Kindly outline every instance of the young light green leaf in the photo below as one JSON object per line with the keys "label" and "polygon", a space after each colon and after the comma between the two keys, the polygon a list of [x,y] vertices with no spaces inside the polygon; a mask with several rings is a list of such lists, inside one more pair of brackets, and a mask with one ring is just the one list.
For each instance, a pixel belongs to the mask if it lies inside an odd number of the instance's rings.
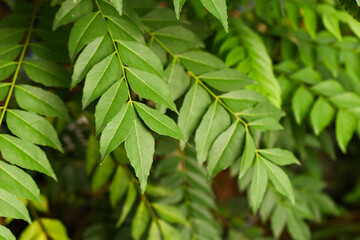
{"label": "young light green leaf", "polygon": [[347,146],[351,139],[356,129],[357,125],[357,119],[351,114],[344,110],[340,109],[337,114],[336,121],[336,138],[339,146],[343,153],[346,153],[346,150]]}
{"label": "young light green leaf", "polygon": [[312,90],[319,94],[321,94],[329,97],[334,96],[340,94],[344,92],[344,89],[342,85],[336,80],[325,80],[327,81],[323,81],[313,86],[312,85]]}
{"label": "young light green leaf", "polygon": [[56,13],[52,28],[53,32],[54,31],[59,27],[68,23],[72,22],[77,19],[91,12],[93,8],[92,1],[90,0],[80,0],[75,2],[72,0],[66,0],[61,6],[57,13]]}
{"label": "young light green leaf", "polygon": [[268,182],[268,176],[265,165],[264,164],[260,158],[256,158],[254,166],[254,170],[252,179],[250,187],[250,193],[249,191],[250,197],[250,201],[252,208],[253,214],[257,214],[256,213],[264,197]]}
{"label": "young light green leaf", "polygon": [[137,176],[140,182],[140,186],[143,194],[145,191],[148,177],[153,160],[153,155],[155,151],[155,141],[152,135],[147,130],[140,121],[137,117],[135,117],[132,124],[132,128],[131,132],[128,136],[125,141],[125,146],[127,154],[131,164],[134,169]]}
{"label": "young light green leaf", "polygon": [[228,20],[227,12],[226,1],[224,0],[201,0],[202,3],[205,8],[217,18],[220,20],[227,33],[228,31],[228,23],[227,18]]}
{"label": "young light green leaf", "polygon": [[121,109],[124,103],[128,97],[128,90],[126,84],[124,80],[118,80],[102,95],[99,101],[96,106],[95,115],[96,131],[97,135],[113,118]]}
{"label": "young light green leaf", "polygon": [[190,80],[183,67],[176,61],[171,62],[166,69],[164,74],[169,86],[170,94],[172,98],[174,101],[184,94],[189,87],[190,83]]}
{"label": "young light green leaf", "polygon": [[69,115],[66,107],[64,103],[61,98],[54,94],[50,92],[46,91],[41,88],[35,87],[28,85],[16,85],[15,94],[16,100],[20,107],[26,110],[47,116],[63,118],[70,120],[70,116]]}
{"label": "young light green leaf", "polygon": [[218,101],[216,101],[209,107],[196,131],[195,138],[196,149],[197,157],[199,164],[203,164],[207,157],[211,146],[220,133],[226,130],[230,124],[230,117],[226,110],[222,107]]}
{"label": "young light green leaf", "polygon": [[143,35],[140,31],[137,25],[128,17],[124,15],[121,17],[108,16],[107,19],[108,19],[107,23],[109,30],[113,36],[116,40],[133,41],[137,41],[141,43],[145,43]]}
{"label": "young light green leaf", "polygon": [[245,133],[245,142],[244,151],[242,157],[241,165],[240,169],[239,178],[240,180],[245,174],[251,166],[255,158],[256,148],[254,141],[249,130],[247,129]]}
{"label": "young light green leaf", "polygon": [[179,231],[166,222],[162,220],[159,220],[158,222],[160,226],[162,234],[163,234],[164,240],[182,240],[183,238]]}
{"label": "young light green leaf", "polygon": [[58,64],[48,61],[30,60],[23,62],[23,67],[26,73],[34,82],[39,83],[45,86],[50,87],[65,87],[65,88],[69,87],[70,79],[70,73],[62,66]]}
{"label": "young light green leaf", "polygon": [[104,35],[104,36],[97,38],[87,45],[81,53],[78,58],[74,66],[74,69],[72,77],[71,88],[73,88],[85,77],[88,72],[95,64],[99,62],[103,59],[110,54],[114,52],[114,47],[112,41],[108,35]]}
{"label": "young light green leaf", "polygon": [[174,6],[177,19],[180,19],[180,13],[183,6],[186,1],[187,0],[173,0],[173,2]]}
{"label": "young light green leaf", "polygon": [[15,236],[13,235],[9,229],[1,225],[0,226],[0,240],[16,240]]}
{"label": "young light green leaf", "polygon": [[113,208],[115,208],[117,204],[123,196],[128,188],[130,180],[128,174],[125,169],[121,166],[118,166],[116,172],[110,185],[110,192],[109,190],[110,198],[110,202]]}
{"label": "young light green leaf", "polygon": [[148,240],[156,240],[161,239],[161,233],[159,229],[158,225],[156,221],[152,221],[149,232],[148,236]]}
{"label": "young light green leaf", "polygon": [[285,209],[281,204],[278,204],[273,213],[271,217],[271,228],[274,235],[276,239],[278,239],[285,226],[287,221],[287,217]]}
{"label": "young light green leaf", "polygon": [[69,54],[71,59],[74,59],[78,52],[87,44],[95,39],[104,35],[108,30],[103,26],[107,26],[105,21],[99,12],[96,13],[91,13],[83,17],[76,22],[72,28],[69,39]]}
{"label": "young light green leaf", "polygon": [[134,123],[133,123],[135,116],[134,109],[131,103],[127,103],[122,106],[120,111],[106,126],[103,131],[100,141],[100,148],[101,158],[103,159],[124,141],[132,130]]}
{"label": "young light green leaf", "polygon": [[163,219],[169,222],[173,223],[186,224],[187,222],[186,218],[185,217],[182,213],[177,207],[164,204],[160,203],[153,203],[152,205],[156,211],[161,217]]}
{"label": "young light green leaf", "polygon": [[322,16],[322,20],[326,29],[331,33],[340,41],[342,40],[341,32],[340,30],[339,19],[338,17],[337,12],[334,8],[329,5],[325,4],[319,4],[318,6],[318,10]]}
{"label": "young light green leaf", "polygon": [[244,145],[244,136],[245,132],[244,128],[239,121],[235,121],[226,131],[219,135],[213,144],[209,153],[207,169],[208,174],[209,178],[213,178],[221,171],[230,166],[237,157],[242,153]]}
{"label": "young light green leaf", "polygon": [[10,85],[9,83],[0,83],[0,101],[4,99],[7,95]]}
{"label": "young light green leaf", "polygon": [[17,197],[13,195],[1,188],[0,189],[0,216],[5,217],[9,217],[17,219],[22,219],[28,222],[29,223],[31,223],[31,219],[27,210],[25,206],[22,201],[17,198]]}
{"label": "young light green leaf", "polygon": [[82,103],[83,109],[87,106],[93,101],[99,97],[117,80],[121,78],[122,74],[121,66],[118,58],[117,58],[115,53],[112,53],[94,66],[87,74],[83,91]]}
{"label": "young light green leaf", "polygon": [[11,76],[11,74],[15,71],[16,65],[16,63],[12,61],[4,60],[1,59],[0,62],[0,81],[1,81]]}
{"label": "young light green leaf", "polygon": [[294,214],[288,207],[286,210],[287,222],[287,226],[290,233],[293,238],[297,240],[310,240],[311,238],[311,236],[310,231],[308,227],[304,222],[294,215]]}
{"label": "young light green leaf", "polygon": [[176,107],[170,95],[169,89],[167,85],[164,80],[160,78],[156,75],[146,72],[131,68],[126,68],[126,72],[131,88],[142,97],[152,100],[158,103],[163,104],[171,109],[176,111]]}
{"label": "young light green leaf", "polygon": [[226,92],[235,90],[242,89],[247,85],[255,83],[253,80],[238,70],[234,69],[224,69],[217,71],[213,72],[209,72],[201,75],[200,76],[199,78],[212,87],[220,91]]}
{"label": "young light green leaf", "polygon": [[13,134],[19,137],[32,143],[51,147],[60,151],[63,152],[63,150],[54,127],[45,119],[32,112],[28,112],[20,110],[8,110],[6,120],[8,127]]}
{"label": "young light green leaf", "polygon": [[116,225],[116,227],[120,227],[124,221],[131,210],[136,199],[136,191],[135,187],[133,183],[132,182],[129,186],[127,194],[125,201],[123,205],[122,211],[119,219]]}
{"label": "young light green leaf", "polygon": [[122,16],[123,6],[123,0],[110,0],[110,1],[118,12],[120,16],[121,14]]}
{"label": "young light green leaf", "polygon": [[134,105],[138,114],[148,127],[154,131],[162,135],[166,135],[178,139],[183,139],[184,137],[180,130],[176,124],[172,119],[156,110],[149,107],[139,102],[134,102]]}
{"label": "young light green leaf", "polygon": [[335,113],[333,107],[324,98],[320,97],[315,103],[310,113],[310,121],[315,134],[315,135],[319,135],[327,125],[329,125],[333,118]]}
{"label": "young light green leaf", "polygon": [[315,84],[321,82],[321,77],[319,73],[311,67],[307,67],[298,71],[291,75],[292,78],[297,81],[302,82],[309,84]]}
{"label": "young light green leaf", "polygon": [[282,130],[283,128],[279,122],[276,119],[272,118],[262,118],[248,123],[248,127],[249,126],[256,129],[260,131],[271,131]]}
{"label": "young light green leaf", "polygon": [[226,65],[220,59],[209,53],[200,51],[191,51],[182,54],[178,56],[182,65],[187,69],[191,71],[195,74],[201,74],[212,71],[226,68]]}
{"label": "young light green leaf", "polygon": [[271,148],[269,149],[261,149],[257,150],[260,155],[276,164],[276,165],[283,166],[287,165],[294,164],[300,165],[300,163],[297,159],[293,154],[293,153],[287,150],[282,149],[278,148]]}
{"label": "young light green leaf", "polygon": [[311,92],[304,87],[305,86],[300,86],[295,92],[292,98],[292,107],[295,119],[299,125],[308,113],[314,101],[314,97]]}
{"label": "young light green leaf", "polygon": [[56,180],[56,177],[46,156],[44,152],[38,147],[24,140],[5,134],[0,134],[0,149],[4,158],[9,162],[17,165],[23,168],[34,170],[44,173]]}
{"label": "young light green leaf", "polygon": [[146,230],[150,220],[150,216],[146,207],[145,202],[146,201],[141,201],[137,209],[132,223],[131,230],[131,235],[133,238],[134,239],[140,239]]}
{"label": "young light green leaf", "polygon": [[180,129],[184,135],[184,140],[185,142],[181,142],[181,148],[184,149],[186,143],[190,138],[192,134],[197,127],[203,115],[211,101],[208,93],[196,82],[186,94],[181,108],[179,114],[178,121],[178,125]]}
{"label": "young light green leaf", "polygon": [[304,7],[303,9],[304,13],[303,16],[306,29],[312,38],[315,38],[316,34],[317,26],[317,14],[315,10],[309,7]]}
{"label": "young light green leaf", "polygon": [[19,168],[13,165],[8,164],[0,160],[0,188],[1,188],[16,196],[23,197],[23,198],[41,202],[40,191],[31,176]]}
{"label": "young light green leaf", "polygon": [[163,76],[163,67],[159,59],[153,51],[147,46],[137,42],[133,41],[117,41],[118,50],[122,60],[129,66],[150,73],[154,74],[162,78]]}
{"label": "young light green leaf", "polygon": [[20,236],[19,240],[38,239],[38,240],[43,239],[49,238],[55,240],[71,240],[68,236],[65,226],[58,220],[57,219],[41,218],[41,222],[42,226],[40,225],[39,220],[36,220],[23,231]]}
{"label": "young light green leaf", "polygon": [[192,48],[204,47],[204,46],[200,39],[191,31],[183,27],[179,26],[170,26],[168,27],[162,28],[155,31],[153,34],[156,38],[157,39],[172,52],[175,53],[180,53]]}
{"label": "young light green leaf", "polygon": [[295,199],[292,186],[290,181],[288,177],[284,171],[279,167],[267,160],[263,158],[260,159],[265,167],[271,182],[272,182],[275,188],[279,193],[283,195],[293,203],[295,203]]}
{"label": "young light green leaf", "polygon": [[346,92],[334,96],[330,98],[330,101],[339,107],[348,109],[355,108],[359,106],[360,106],[360,96],[357,94],[353,92]]}

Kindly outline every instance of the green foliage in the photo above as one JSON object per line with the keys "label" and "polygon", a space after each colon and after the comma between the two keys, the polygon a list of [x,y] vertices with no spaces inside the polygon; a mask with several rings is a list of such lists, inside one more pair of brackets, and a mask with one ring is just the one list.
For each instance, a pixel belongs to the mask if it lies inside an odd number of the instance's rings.
{"label": "green foliage", "polygon": [[[326,187],[320,162],[346,153],[359,154],[356,146],[360,132],[360,94],[359,53],[360,23],[341,9],[336,1],[317,2],[312,0],[230,1],[216,0],[187,1],[183,0],[165,1],[81,0],[17,2],[6,0],[8,7],[0,23],[0,239],[49,239],[110,239],[263,239],[271,231],[275,239],[290,235],[294,239],[311,239],[319,227],[323,216],[333,217],[340,213],[333,199],[325,193]],[[235,201],[246,201],[238,194],[246,194],[248,202],[232,204],[221,200],[221,194],[227,190],[221,179],[228,179],[235,183]],[[352,16],[359,18],[356,1],[340,1]],[[20,218],[31,224],[20,234],[12,226],[17,224]],[[73,230],[72,216],[79,217],[78,230]],[[67,209],[75,214],[67,217],[60,212]],[[250,208],[255,220],[247,220]],[[8,226],[14,234],[2,225]]]}

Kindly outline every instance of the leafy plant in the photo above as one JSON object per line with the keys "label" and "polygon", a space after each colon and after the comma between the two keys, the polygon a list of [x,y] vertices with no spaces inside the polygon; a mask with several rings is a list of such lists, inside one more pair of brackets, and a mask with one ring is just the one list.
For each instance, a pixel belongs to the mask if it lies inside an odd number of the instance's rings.
{"label": "leafy plant", "polygon": [[[326,232],[317,232],[317,228],[326,227],[322,220],[324,216],[334,219],[344,215],[331,196],[326,193],[327,187],[320,162],[340,156],[358,156],[356,133],[360,135],[360,76],[358,72],[360,24],[334,1],[248,1],[181,0],[163,1],[80,0],[19,2],[6,0],[8,7],[0,21],[0,177],[0,224],[0,239],[49,239],[264,239],[271,235],[275,238],[320,239]],[[235,179],[235,185],[229,190],[235,197],[236,209],[220,197],[226,190],[220,179]],[[350,14],[357,18],[356,1],[341,1]],[[31,224],[25,228],[16,219],[22,219]],[[347,230],[348,236],[355,237],[357,231]],[[239,206],[241,196],[248,199]],[[253,217],[251,224],[244,223]],[[222,191],[215,188],[220,183]],[[50,176],[46,178],[36,172]]]}

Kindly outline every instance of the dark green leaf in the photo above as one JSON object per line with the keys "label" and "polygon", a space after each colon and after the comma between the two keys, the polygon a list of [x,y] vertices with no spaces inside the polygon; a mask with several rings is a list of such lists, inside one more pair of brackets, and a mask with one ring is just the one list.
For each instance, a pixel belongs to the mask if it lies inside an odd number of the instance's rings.
{"label": "dark green leaf", "polygon": [[185,68],[191,71],[195,74],[201,74],[212,71],[226,68],[226,66],[220,59],[209,53],[200,51],[191,51],[182,54],[178,56],[178,57]]}
{"label": "dark green leaf", "polygon": [[265,165],[264,164],[260,158],[256,158],[254,166],[254,170],[249,193],[250,195],[250,201],[252,208],[253,213],[256,214],[257,211],[264,197],[268,182],[268,176]]}

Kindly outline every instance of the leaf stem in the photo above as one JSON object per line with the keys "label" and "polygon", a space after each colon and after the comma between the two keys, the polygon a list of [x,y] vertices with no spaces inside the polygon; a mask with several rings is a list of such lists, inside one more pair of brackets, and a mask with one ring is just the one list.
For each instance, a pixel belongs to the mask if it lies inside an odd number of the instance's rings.
{"label": "leaf stem", "polygon": [[20,56],[18,62],[17,60],[17,65],[14,73],[9,91],[3,107],[3,111],[1,112],[0,119],[0,127],[1,127],[6,112],[15,86],[16,82],[25,54],[30,42],[31,36],[36,18],[37,13],[42,2],[42,0],[37,0],[34,5],[34,9],[31,15],[30,25],[29,26]]}

